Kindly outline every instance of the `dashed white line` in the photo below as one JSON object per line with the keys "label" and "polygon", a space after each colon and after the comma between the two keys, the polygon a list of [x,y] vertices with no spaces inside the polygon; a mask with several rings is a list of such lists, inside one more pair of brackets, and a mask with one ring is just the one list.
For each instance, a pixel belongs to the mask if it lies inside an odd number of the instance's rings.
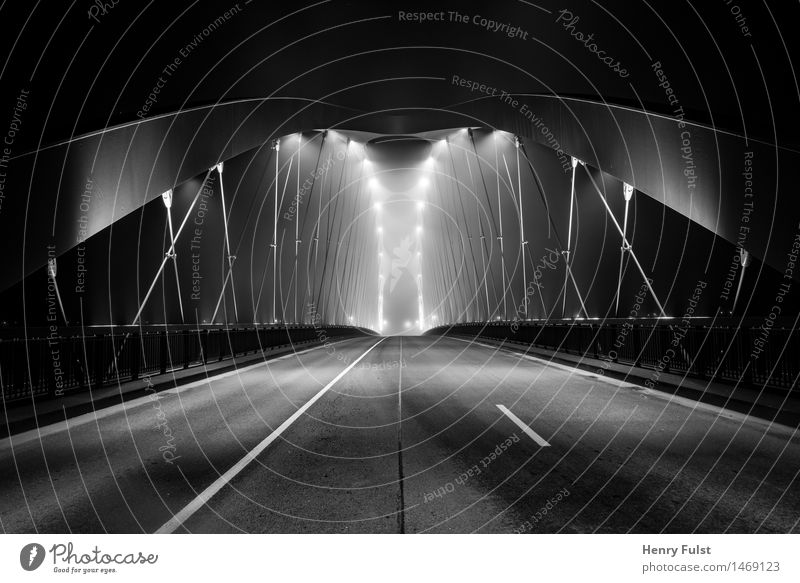
{"label": "dashed white line", "polygon": [[157,530],[155,534],[165,534],[172,533],[201,508],[217,493],[269,446],[273,442],[295,421],[365,357],[372,350],[386,338],[381,338],[357,358],[267,437],[202,492],[185,507]]}
{"label": "dashed white line", "polygon": [[500,410],[503,413],[523,431],[527,435],[542,447],[548,447],[551,445],[536,433],[527,425],[503,405],[498,404],[497,406]]}
{"label": "dashed white line", "polygon": [[495,352],[501,352],[508,357],[540,364],[544,366],[562,370],[571,374],[616,387],[634,390],[644,398],[653,398],[666,402],[671,405],[681,405],[695,411],[703,411],[739,423],[748,423],[772,434],[787,439],[795,438],[796,431],[794,427],[779,423],[773,420],[762,419],[740,412],[680,396],[673,393],[655,389],[645,388],[637,384],[613,378],[581,369],[574,365],[560,364],[544,358],[518,352],[525,346],[499,345],[493,345],[474,340],[448,336],[447,338],[465,343],[490,349]]}

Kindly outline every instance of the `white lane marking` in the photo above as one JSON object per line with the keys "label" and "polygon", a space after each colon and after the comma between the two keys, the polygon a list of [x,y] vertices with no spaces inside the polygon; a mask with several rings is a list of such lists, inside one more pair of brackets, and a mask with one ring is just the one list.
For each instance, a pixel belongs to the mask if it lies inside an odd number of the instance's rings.
{"label": "white lane marking", "polygon": [[549,447],[550,444],[533,431],[533,430],[515,415],[505,407],[502,405],[498,404],[497,407],[526,434],[533,439],[536,443],[542,447]]}
{"label": "white lane marking", "polygon": [[385,337],[374,344],[356,359],[307,402],[253,449],[209,486],[185,507],[157,530],[154,534],[168,534],[173,532],[201,508],[216,494],[259,455],[333,386],[353,368],[370,352],[383,341]]}
{"label": "white lane marking", "polygon": [[696,411],[701,411],[739,423],[747,423],[786,439],[795,439],[797,429],[791,426],[753,416],[737,411],[724,408],[687,397],[683,397],[667,391],[647,388],[637,384],[598,374],[573,366],[557,363],[542,357],[519,353],[518,350],[523,350],[525,346],[503,345],[492,345],[473,340],[447,336],[447,338],[490,349],[494,351],[500,351],[512,358],[534,362],[545,366],[554,368],[595,381],[612,385],[616,387],[635,390],[645,398],[654,398],[672,405],[680,405]]}
{"label": "white lane marking", "polygon": [[[135,408],[153,402],[150,394],[141,397],[103,408],[48,425],[43,426],[0,439],[0,452],[13,447],[19,447],[31,441],[35,441],[85,424],[103,419],[125,410],[129,411]],[[208,376],[208,377],[169,389],[163,389],[157,392],[161,394],[176,395],[190,389],[206,385],[225,378],[243,373],[258,367],[267,365],[325,347],[326,346],[315,346],[298,352],[294,352],[275,358],[264,361],[264,360],[226,372]],[[337,344],[353,339],[345,339],[331,344]]]}
{"label": "white lane marking", "polygon": [[580,368],[559,363],[540,357],[529,354],[523,354],[516,351],[523,350],[524,346],[517,346],[506,344],[502,345],[493,345],[471,340],[455,337],[447,337],[451,339],[494,350],[499,350],[508,356],[526,360],[540,364],[566,372],[594,380],[625,388],[643,390],[641,386],[628,382],[590,372]]}

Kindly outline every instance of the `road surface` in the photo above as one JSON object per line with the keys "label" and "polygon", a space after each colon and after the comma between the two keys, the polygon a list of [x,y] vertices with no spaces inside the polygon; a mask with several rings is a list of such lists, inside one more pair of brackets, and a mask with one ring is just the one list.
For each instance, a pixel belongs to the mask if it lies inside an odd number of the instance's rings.
{"label": "road surface", "polygon": [[460,339],[425,337],[362,337],[247,367],[90,414],[0,441],[0,526],[4,532],[190,532],[341,533],[765,532],[800,532],[800,438],[790,430],[561,366]]}

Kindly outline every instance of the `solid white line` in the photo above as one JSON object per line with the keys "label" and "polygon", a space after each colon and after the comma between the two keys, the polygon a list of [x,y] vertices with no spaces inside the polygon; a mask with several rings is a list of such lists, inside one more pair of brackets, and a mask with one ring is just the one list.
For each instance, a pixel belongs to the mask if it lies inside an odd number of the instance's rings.
{"label": "solid white line", "polygon": [[[140,406],[154,402],[150,395],[136,398],[57,422],[0,439],[0,452],[15,447],[19,447],[31,441],[36,441],[85,424],[109,417],[124,410],[129,411]],[[315,350],[325,348],[325,346],[315,346],[298,352],[291,352],[285,355],[236,368],[230,371],[210,375],[199,380],[175,387],[158,391],[162,395],[176,395],[190,389],[210,384],[228,377],[241,374],[261,366],[271,365],[277,362]],[[352,339],[345,339],[334,343],[345,342]],[[156,378],[162,375],[155,375],[149,378]]]}
{"label": "solid white line", "polygon": [[210,485],[185,507],[157,530],[155,534],[168,534],[173,532],[201,508],[217,493],[258,456],[332,387],[354,367],[371,351],[386,338],[384,337],[374,344],[342,371],[322,389],[284,422],[265,439],[249,452],[238,462]]}
{"label": "solid white line", "polygon": [[529,354],[524,354],[517,352],[525,347],[506,344],[502,346],[483,343],[478,341],[449,336],[447,338],[490,349],[496,352],[501,352],[507,356],[537,363],[549,367],[557,369],[598,382],[608,384],[616,387],[635,390],[643,396],[661,400],[673,405],[681,405],[695,411],[701,411],[740,423],[746,422],[781,437],[788,439],[793,439],[797,433],[794,427],[765,419],[758,418],[744,413],[710,404],[662,390],[646,388],[640,385],[591,372],[577,367],[559,363]]}
{"label": "solid white line", "polygon": [[604,382],[618,387],[642,390],[642,387],[633,383],[619,380],[612,377],[605,376],[573,366],[559,363],[547,359],[541,356],[536,356],[530,353],[524,354],[517,351],[524,350],[525,346],[517,346],[508,344],[500,345],[487,344],[479,341],[450,336],[449,338],[455,340],[501,352],[509,357],[521,359],[537,363],[549,367],[597,381]]}
{"label": "solid white line", "polygon": [[543,447],[548,447],[551,445],[532,430],[532,429],[516,416],[505,407],[499,404],[496,406],[525,433],[535,441],[539,445]]}

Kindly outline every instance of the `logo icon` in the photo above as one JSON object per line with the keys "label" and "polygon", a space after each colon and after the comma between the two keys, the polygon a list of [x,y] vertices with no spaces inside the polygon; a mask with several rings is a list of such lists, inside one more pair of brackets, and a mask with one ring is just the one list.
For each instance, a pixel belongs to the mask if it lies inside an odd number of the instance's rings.
{"label": "logo icon", "polygon": [[40,567],[44,560],[46,553],[44,547],[37,543],[30,543],[23,547],[20,553],[20,563],[23,569],[27,571],[33,571]]}

